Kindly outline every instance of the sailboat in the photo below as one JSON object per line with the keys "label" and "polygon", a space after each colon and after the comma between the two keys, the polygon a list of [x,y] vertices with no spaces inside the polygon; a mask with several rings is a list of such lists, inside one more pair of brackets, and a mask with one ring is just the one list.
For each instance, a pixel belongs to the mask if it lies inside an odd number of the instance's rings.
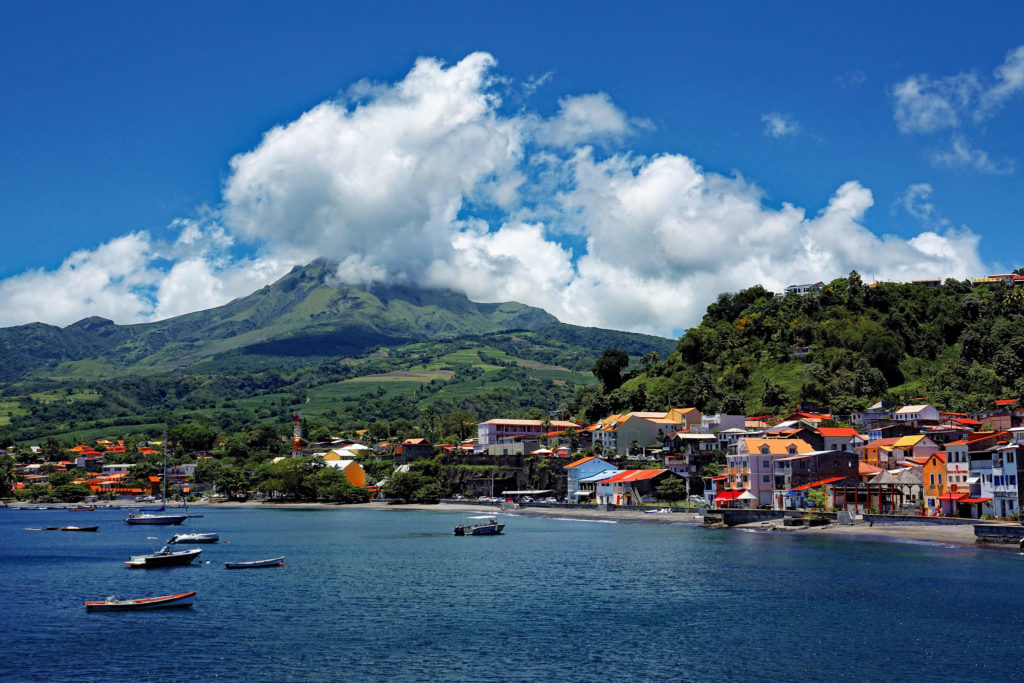
{"label": "sailboat", "polygon": [[164,449],[162,503],[159,508],[143,508],[139,511],[143,514],[130,513],[124,520],[127,524],[136,525],[179,525],[186,519],[188,515],[166,514],[165,504],[167,493],[167,442],[165,434],[164,443]]}

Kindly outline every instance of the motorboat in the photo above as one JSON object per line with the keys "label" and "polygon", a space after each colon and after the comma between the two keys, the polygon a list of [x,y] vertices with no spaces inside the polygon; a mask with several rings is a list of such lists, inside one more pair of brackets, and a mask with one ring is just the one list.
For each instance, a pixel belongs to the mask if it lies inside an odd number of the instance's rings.
{"label": "motorboat", "polygon": [[177,525],[183,523],[188,515],[183,515],[152,513],[147,513],[137,514],[133,512],[124,519],[125,523],[132,525]]}
{"label": "motorboat", "polygon": [[[472,517],[460,523],[453,530],[454,535],[459,536],[496,535],[502,533],[506,523],[499,523],[495,518],[484,516],[482,517]],[[470,520],[485,520],[475,522]]]}
{"label": "motorboat", "polygon": [[[131,568],[156,568],[174,566],[188,565],[202,553],[202,549],[196,548],[178,551],[173,551],[166,545],[159,550],[145,555],[132,556],[125,564]],[[160,540],[153,537],[149,537],[149,542]]]}
{"label": "motorboat", "polygon": [[60,527],[59,531],[69,531],[92,532],[97,532],[100,527],[97,525],[92,525],[90,526],[66,526]]}
{"label": "motorboat", "polygon": [[262,560],[243,562],[225,562],[225,569],[240,569],[259,568],[276,567],[283,566],[284,555],[280,557]]}
{"label": "motorboat", "polygon": [[220,541],[219,536],[216,532],[203,533],[193,532],[189,533],[180,533],[175,535],[166,542],[170,544],[177,544],[190,543],[195,544],[216,543]]}
{"label": "motorboat", "polygon": [[166,608],[191,608],[196,591],[192,591],[175,595],[133,599],[121,599],[111,596],[102,601],[88,602],[84,603],[86,611],[125,611],[148,610]]}

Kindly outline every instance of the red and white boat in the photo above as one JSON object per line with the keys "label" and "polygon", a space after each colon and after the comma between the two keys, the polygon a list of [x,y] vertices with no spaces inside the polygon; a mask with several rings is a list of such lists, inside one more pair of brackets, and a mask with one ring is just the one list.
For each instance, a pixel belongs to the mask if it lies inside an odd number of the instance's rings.
{"label": "red and white boat", "polygon": [[88,602],[84,603],[87,611],[122,611],[145,610],[168,608],[191,608],[196,591],[192,591],[180,594],[165,596],[134,599],[119,599],[112,596],[103,601]]}

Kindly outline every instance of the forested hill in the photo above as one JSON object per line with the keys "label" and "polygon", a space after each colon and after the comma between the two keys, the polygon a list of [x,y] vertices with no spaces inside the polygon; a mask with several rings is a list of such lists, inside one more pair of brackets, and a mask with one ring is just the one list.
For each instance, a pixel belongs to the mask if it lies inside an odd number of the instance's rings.
{"label": "forested hill", "polygon": [[992,408],[994,399],[1024,396],[1024,288],[995,283],[977,284],[952,280],[931,288],[924,284],[864,283],[856,272],[827,284],[819,293],[779,297],[758,285],[734,294],[722,294],[709,306],[700,324],[686,332],[669,356],[611,390],[582,389],[574,408],[591,419],[625,409],[662,409],[668,405],[694,405],[705,411],[744,412],[748,415],[785,409],[798,401],[812,401],[836,414],[849,414],[883,398],[905,403],[923,400],[943,410],[963,412]]}

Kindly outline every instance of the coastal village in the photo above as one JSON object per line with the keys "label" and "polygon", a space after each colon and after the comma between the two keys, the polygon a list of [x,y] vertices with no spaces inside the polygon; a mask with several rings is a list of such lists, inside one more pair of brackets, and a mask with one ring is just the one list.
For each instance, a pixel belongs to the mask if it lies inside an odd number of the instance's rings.
{"label": "coastal village", "polygon": [[[290,457],[314,456],[344,476],[349,484],[365,489],[367,499],[385,497],[388,474],[375,481],[366,473],[370,462],[392,462],[395,473],[415,471],[420,462],[437,458],[469,469],[475,475],[459,480],[455,499],[614,507],[677,505],[713,508],[795,510],[817,507],[827,511],[980,519],[1018,519],[1022,501],[1017,468],[1024,451],[1024,408],[1019,399],[1007,398],[983,412],[968,414],[942,412],[927,403],[898,406],[880,402],[842,419],[802,404],[786,416],[705,414],[694,408],[610,415],[589,426],[563,420],[491,419],[477,424],[477,436],[458,444],[433,444],[421,437],[396,443],[365,443],[350,438],[311,444],[302,439],[297,414]],[[87,486],[97,498],[156,495],[164,483],[161,475],[133,476],[134,465],[117,461],[127,451],[123,441],[103,439],[92,445],[78,444],[56,462],[21,456],[13,463],[12,493],[22,500],[28,491],[43,492],[53,474],[71,475],[70,483]],[[197,464],[211,455],[193,452],[192,461],[167,468],[167,484],[183,494],[217,496],[214,485],[195,481]],[[140,454],[158,455],[163,443],[151,442],[136,447]]]}

